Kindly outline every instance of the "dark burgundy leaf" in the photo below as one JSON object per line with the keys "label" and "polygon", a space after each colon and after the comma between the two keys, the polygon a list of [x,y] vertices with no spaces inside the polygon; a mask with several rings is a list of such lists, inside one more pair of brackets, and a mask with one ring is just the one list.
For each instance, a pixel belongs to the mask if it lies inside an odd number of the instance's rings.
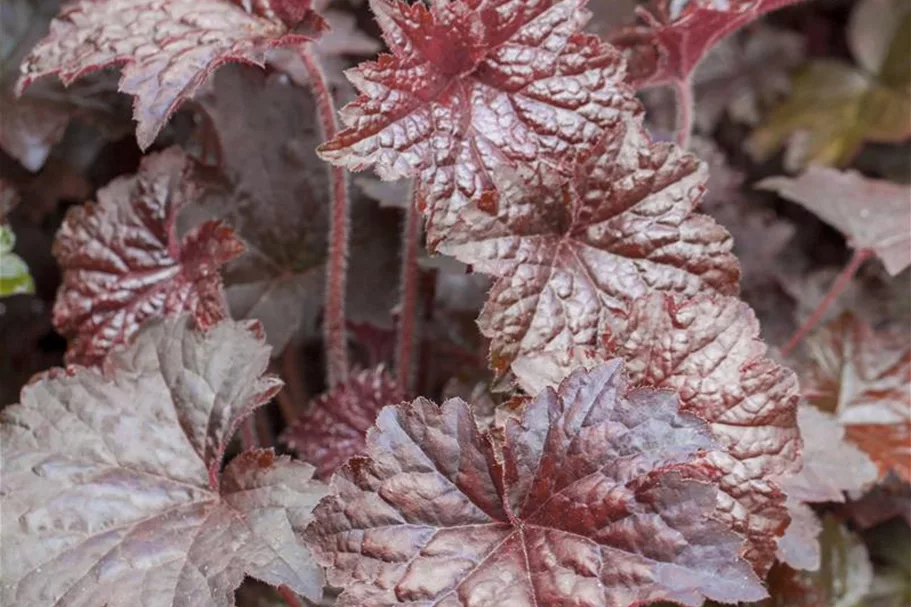
{"label": "dark burgundy leaf", "polygon": [[341,116],[347,128],[320,148],[322,158],[357,171],[372,167],[383,180],[417,177],[426,207],[429,243],[437,244],[469,201],[489,201],[497,197],[492,172],[503,166],[566,169],[577,155],[591,149],[609,126],[638,114],[640,109],[624,79],[623,60],[615,50],[594,37],[578,33],[590,18],[582,0],[524,0],[511,4],[502,0],[436,2],[430,10],[420,2],[411,5],[395,0],[372,0],[371,5],[392,54],[381,55],[377,61],[364,63],[347,74],[362,96],[342,110]]}
{"label": "dark burgundy leaf", "polygon": [[[312,33],[300,34],[282,20],[300,21],[305,18],[310,4],[286,1],[255,0],[252,14],[228,0],[104,0],[80,0],[67,4],[53,22],[48,36],[34,48],[22,67],[23,74],[18,86],[20,92],[40,77],[57,74],[66,86],[89,72],[112,66],[122,67],[120,90],[134,96],[134,116],[137,121],[137,138],[141,148],[147,148],[178,106],[193,95],[210,74],[226,62],[241,62],[262,65],[267,49],[298,45],[312,38]],[[313,16],[314,25],[319,28],[319,19]],[[274,20],[261,16],[271,14]]]}
{"label": "dark burgundy leaf", "polygon": [[192,328],[192,319],[185,317],[150,322],[130,347],[107,358],[102,369],[76,367],[51,371],[23,389],[21,404],[3,410],[1,432],[4,473],[0,482],[3,513],[2,526],[3,604],[31,607],[47,606],[120,607],[232,606],[234,590],[246,574],[319,600],[322,590],[322,573],[298,535],[309,522],[312,509],[326,488],[311,479],[312,467],[263,450],[246,451],[219,471],[228,441],[242,419],[277,393],[281,382],[263,374],[270,356],[259,325],[223,321],[204,334]]}
{"label": "dark burgundy leaf", "polygon": [[404,400],[404,393],[397,381],[382,366],[350,375],[347,381],[336,386],[312,402],[307,413],[284,431],[281,440],[304,460],[315,465],[319,476],[326,479],[351,457],[364,452],[366,431],[375,423],[378,411],[386,405],[399,403]]}
{"label": "dark burgundy leaf", "polygon": [[566,604],[625,607],[664,599],[687,605],[701,605],[705,596],[723,601],[756,600],[766,593],[748,565],[738,557],[742,539],[715,521],[717,488],[711,479],[717,472],[702,456],[716,447],[705,424],[696,417],[678,413],[676,397],[668,391],[627,390],[620,361],[614,361],[590,372],[574,372],[555,392],[548,388],[503,426],[500,459],[496,456],[491,436],[480,433],[467,403],[454,398],[440,406],[423,399],[382,410],[367,440],[367,457],[355,457],[333,477],[333,494],[320,503],[306,536],[329,573],[329,583],[344,589],[339,606],[433,604],[518,607]]}
{"label": "dark burgundy leaf", "polygon": [[224,299],[218,267],[243,252],[243,245],[228,227],[215,220],[201,224],[181,240],[176,235],[175,220],[182,206],[197,199],[205,186],[192,178],[192,162],[176,147],[144,159],[137,175],[117,179],[98,191],[97,202],[71,208],[54,243],[54,253],[63,269],[63,280],[54,309],[54,324],[60,332],[71,339],[67,355],[68,362],[98,363],[112,347],[126,342],[147,318],[189,311],[205,326],[225,316]]}
{"label": "dark burgundy leaf", "polygon": [[[320,161],[314,150],[321,137],[314,98],[308,89],[296,85],[282,74],[269,74],[244,66],[228,66],[214,76],[212,92],[201,96],[201,103],[211,122],[227,183],[219,191],[209,191],[205,204],[189,206],[181,216],[180,225],[185,230],[206,219],[219,219],[233,227],[246,246],[246,254],[227,265],[224,274],[226,294],[234,318],[256,318],[263,323],[270,344],[278,355],[291,339],[314,334],[323,302],[330,196],[328,165]],[[397,284],[399,239],[398,217],[359,195],[352,200],[348,302],[348,317],[357,320],[368,320],[391,326],[389,311],[398,298]]]}
{"label": "dark burgundy leaf", "polygon": [[482,332],[492,339],[491,363],[498,372],[505,372],[517,356],[552,351],[565,355],[574,347],[595,345],[599,326],[607,317],[627,310],[633,301],[654,289],[688,296],[705,290],[736,294],[740,267],[731,252],[731,237],[709,217],[695,213],[707,173],[697,159],[668,144],[652,144],[637,125],[615,127],[577,169],[570,184],[547,175],[520,174],[500,177],[500,198],[495,210],[475,205],[466,210],[464,219],[448,235],[441,250],[472,266],[474,270],[498,276],[479,319]]}

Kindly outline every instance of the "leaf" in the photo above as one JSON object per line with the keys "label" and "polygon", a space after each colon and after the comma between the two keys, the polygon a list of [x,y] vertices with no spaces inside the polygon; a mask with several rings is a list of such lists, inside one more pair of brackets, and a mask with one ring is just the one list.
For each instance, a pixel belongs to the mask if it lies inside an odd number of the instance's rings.
{"label": "leaf", "polygon": [[333,472],[352,457],[364,451],[366,431],[375,423],[378,411],[386,405],[401,402],[406,398],[397,381],[381,366],[350,375],[346,382],[338,384],[312,402],[308,411],[282,433],[281,441],[304,460],[315,465],[320,478],[330,478]]}
{"label": "leaf", "polygon": [[[179,219],[183,231],[205,220],[219,219],[232,227],[245,244],[246,254],[228,264],[224,273],[226,293],[233,317],[261,320],[269,342],[277,356],[292,339],[314,335],[323,303],[330,195],[328,165],[320,161],[314,150],[321,137],[314,98],[309,89],[294,85],[287,77],[243,66],[228,66],[214,75],[212,91],[199,98],[217,142],[224,180],[221,188],[208,190],[204,204],[186,208]],[[396,215],[384,212],[362,197],[353,197],[351,217],[348,318],[356,319],[387,317],[398,296],[397,285],[399,232]]]}
{"label": "leaf", "polygon": [[2,416],[2,527],[3,603],[28,607],[61,606],[109,607],[232,606],[234,590],[246,574],[276,585],[281,584],[318,601],[323,578],[308,549],[296,536],[309,522],[311,510],[326,490],[311,478],[312,467],[263,450],[246,451],[219,471],[227,442],[244,417],[271,398],[281,386],[277,379],[263,375],[270,356],[256,324],[224,321],[205,333],[191,328],[192,320],[186,316],[150,323],[131,346],[106,360],[103,369],[76,367],[51,371],[23,389],[21,404],[4,409]]}
{"label": "leaf", "polygon": [[869,179],[854,171],[843,172],[828,168],[810,167],[797,178],[776,177],[764,179],[756,185],[757,188],[775,191],[780,195],[799,204],[843,233],[853,248],[871,250],[881,259],[890,275],[895,276],[911,265],[911,207],[908,203],[911,187],[880,180]]}
{"label": "leaf", "polygon": [[756,607],[859,607],[867,605],[864,599],[871,587],[873,571],[868,552],[860,538],[831,516],[823,518],[822,532],[820,538],[822,549],[821,567],[816,572],[794,572],[783,566],[772,572],[769,579],[771,598],[761,603]]}
{"label": "leaf", "polygon": [[865,142],[890,143],[901,142],[911,137],[911,72],[908,68],[911,39],[911,11],[906,3],[899,0],[866,0],[857,4],[848,30],[857,30],[859,21],[869,21],[871,13],[878,13],[872,20],[888,22],[888,26],[872,30],[866,35],[888,41],[888,45],[879,42],[866,46],[857,43],[856,35],[851,38],[853,53],[861,65],[855,66],[839,60],[827,59],[813,62],[795,76],[792,95],[775,109],[761,126],[753,132],[746,147],[758,162],[766,159],[786,142],[785,167],[794,172],[809,164],[847,166]]}
{"label": "leaf", "polygon": [[725,37],[749,23],[757,20],[765,14],[793,3],[799,0],[733,0],[722,2],[715,0],[691,0],[683,2],[668,0],[655,0],[650,11],[643,9],[641,16],[644,24],[619,29],[610,40],[614,44],[629,49],[632,78],[635,88],[641,88],[674,82],[685,83],[708,52]]}
{"label": "leaf", "polygon": [[35,286],[27,265],[13,250],[15,245],[15,235],[9,226],[0,223],[0,298],[18,294],[34,293]]}
{"label": "leaf", "polygon": [[318,149],[322,158],[355,171],[372,167],[383,180],[416,177],[427,216],[428,243],[437,244],[469,201],[489,201],[497,197],[492,172],[498,167],[529,167],[534,173],[544,168],[567,169],[579,154],[592,149],[607,128],[642,111],[625,82],[621,55],[594,37],[578,33],[590,17],[583,0],[523,0],[512,5],[500,0],[437,2],[429,9],[420,3],[410,5],[394,0],[372,0],[371,5],[391,52],[348,72],[349,78],[362,95],[340,112],[346,128]]}
{"label": "leaf", "polygon": [[777,478],[776,482],[788,496],[787,503],[792,522],[779,542],[778,558],[792,568],[816,571],[820,566],[820,547],[817,539],[821,526],[813,511],[803,502],[845,502],[844,492],[858,492],[874,482],[878,476],[876,467],[867,455],[845,440],[845,430],[834,417],[807,404],[802,404],[798,409],[798,420],[803,442],[803,466],[799,472]]}
{"label": "leaf", "polygon": [[499,204],[493,214],[475,205],[465,213],[465,219],[453,229],[440,249],[479,270],[500,278],[493,286],[479,320],[482,332],[491,339],[491,365],[502,374],[518,356],[552,350],[565,354],[575,347],[595,345],[599,324],[612,315],[626,311],[632,303],[654,289],[688,296],[704,290],[732,294],[738,290],[739,267],[732,253],[730,236],[709,217],[695,213],[707,174],[697,159],[668,144],[651,144],[639,127],[616,127],[577,168],[572,182],[564,184],[545,175],[520,174],[501,179]]}
{"label": "leaf", "polygon": [[[113,0],[79,0],[67,5],[52,23],[49,35],[35,47],[23,64],[18,89],[20,93],[38,78],[56,74],[66,86],[90,72],[113,66],[121,67],[120,91],[134,96],[134,117],[137,122],[137,140],[142,149],[148,148],[171,115],[185,100],[191,98],[211,73],[226,62],[242,62],[262,66],[266,51],[272,48],[297,45],[312,39],[312,32],[298,33],[297,24],[283,23],[280,18],[299,16],[293,6],[309,9],[309,2],[255,2],[258,14],[252,14],[228,0]],[[308,12],[312,26],[304,29],[320,30],[319,18]]]}
{"label": "leaf", "polygon": [[439,406],[424,399],[382,410],[367,439],[367,457],[355,457],[332,478],[332,494],[321,502],[306,533],[319,561],[327,567],[329,584],[344,588],[339,606],[423,604],[539,606],[565,604],[620,607],[666,599],[688,605],[700,605],[706,596],[729,602],[760,599],[766,593],[748,565],[738,558],[741,539],[714,520],[715,490],[712,466],[698,461],[706,451],[716,448],[705,425],[698,418],[677,412],[675,395],[663,391],[626,389],[619,360],[587,372],[577,371],[559,387],[543,392],[515,417],[507,417],[502,433],[502,461],[494,453],[495,436],[480,433],[466,403],[455,398]]}
{"label": "leaf", "polygon": [[736,528],[744,530],[750,540],[747,556],[760,572],[766,570],[773,560],[776,540],[787,524],[780,491],[769,480],[771,476],[799,469],[801,442],[797,420],[798,388],[796,375],[767,356],[766,346],[759,337],[759,324],[748,305],[736,298],[704,295],[678,303],[670,295],[654,293],[635,301],[628,314],[611,317],[605,331],[606,355],[626,359],[630,379],[633,384],[673,390],[680,396],[681,410],[706,420],[720,443],[732,458],[721,458],[717,463],[726,472],[721,484],[724,500],[733,501],[726,519]]}
{"label": "leaf", "polygon": [[181,207],[197,199],[204,186],[193,178],[191,161],[176,147],[144,158],[136,175],[118,178],[97,192],[98,201],[70,209],[54,243],[54,253],[63,270],[63,280],[54,309],[54,326],[64,335],[71,338],[66,361],[87,364],[97,364],[113,346],[126,343],[144,321],[152,317],[189,311],[204,327],[225,316],[219,266],[236,257],[243,251],[243,245],[228,227],[216,221],[203,223],[179,241],[175,228],[176,216]]}
{"label": "leaf", "polygon": [[893,468],[907,480],[911,480],[908,459],[911,448],[911,349],[903,330],[892,333],[876,333],[862,321],[848,314],[843,314],[806,342],[812,362],[806,370],[804,391],[809,401],[824,411],[832,412],[846,428],[848,438],[867,452],[879,466],[882,475]]}
{"label": "leaf", "polygon": [[844,502],[844,492],[861,491],[877,479],[877,468],[865,453],[845,441],[845,430],[834,416],[807,404],[802,404],[798,410],[798,418],[803,444],[803,466],[797,474],[783,476],[776,481],[790,497],[806,502]]}

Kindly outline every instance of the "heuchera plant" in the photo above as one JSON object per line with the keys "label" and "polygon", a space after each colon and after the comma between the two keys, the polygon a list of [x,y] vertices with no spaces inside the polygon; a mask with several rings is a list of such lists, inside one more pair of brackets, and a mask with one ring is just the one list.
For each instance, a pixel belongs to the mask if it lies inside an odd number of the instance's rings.
{"label": "heuchera plant", "polygon": [[[902,142],[911,131],[897,114],[910,106],[910,7],[899,0],[859,0],[856,7],[828,11],[792,0],[659,0],[602,6],[595,23],[585,0],[372,0],[341,5],[307,0],[10,0],[4,4],[0,186],[0,366],[5,407],[0,414],[0,602],[16,607],[224,607],[258,605],[517,607],[748,604],[756,606],[899,605],[911,595],[911,564],[885,549],[879,524],[903,513],[894,542],[911,540],[911,306],[900,292],[911,267],[911,177],[878,158],[903,151],[864,148],[864,141]],[[841,131],[811,119],[805,77],[790,87],[789,70],[843,42],[860,66],[845,71],[844,104],[825,102]],[[757,74],[731,74],[732,90],[705,89],[734,63]],[[823,270],[836,277],[813,301],[808,283]],[[130,98],[136,137],[123,138],[123,98]],[[885,108],[879,123],[856,108],[869,102]],[[641,91],[670,85],[673,98]],[[352,185],[348,171],[370,171]],[[784,143],[785,159],[766,160]]]}

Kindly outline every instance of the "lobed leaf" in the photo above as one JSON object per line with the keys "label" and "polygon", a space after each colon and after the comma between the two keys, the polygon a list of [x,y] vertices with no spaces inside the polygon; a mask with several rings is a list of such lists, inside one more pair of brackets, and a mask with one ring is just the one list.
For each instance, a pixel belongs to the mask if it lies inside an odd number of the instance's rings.
{"label": "lobed leaf", "polygon": [[100,362],[113,347],[127,342],[145,320],[158,316],[190,311],[204,327],[225,317],[224,299],[218,267],[242,253],[243,245],[228,227],[216,221],[205,222],[178,240],[175,224],[177,214],[182,207],[200,196],[205,185],[192,176],[192,163],[179,149],[174,148],[144,158],[136,175],[118,178],[97,192],[98,201],[70,209],[57,235],[53,251],[63,270],[63,279],[54,308],[54,326],[70,340],[67,361],[91,365]]}
{"label": "lobed leaf", "polygon": [[316,466],[318,475],[323,478],[330,478],[332,473],[352,457],[364,452],[367,431],[376,421],[377,414],[384,406],[404,401],[404,392],[396,380],[381,366],[353,374],[344,382],[337,385],[313,401],[309,409],[302,417],[286,428],[281,437],[282,442],[298,454],[300,458]]}
{"label": "lobed leaf", "polygon": [[710,50],[728,35],[768,13],[800,0],[733,0],[722,2],[715,0],[690,0],[683,2],[668,0],[657,0],[651,3],[651,11],[644,10],[640,13],[643,24],[621,28],[612,37],[611,42],[629,50],[633,83],[638,89],[667,83],[688,83],[691,74]]}
{"label": "lobed leaf", "polygon": [[[228,0],[79,0],[65,6],[51,25],[50,33],[32,51],[23,64],[18,89],[20,93],[38,78],[57,74],[66,86],[90,72],[113,66],[121,67],[120,91],[134,96],[134,117],[137,122],[137,140],[142,149],[148,148],[171,115],[185,100],[191,98],[211,73],[224,63],[239,62],[262,65],[267,51],[272,48],[297,45],[312,39],[312,32],[298,33],[298,26],[310,19],[310,29],[321,30],[321,21],[309,11],[309,2],[257,0],[255,14]],[[294,21],[290,25],[281,19]]]}
{"label": "lobed leaf", "polygon": [[345,588],[338,605],[388,605],[417,604],[537,606],[574,603],[595,606],[632,606],[664,599],[687,605],[700,605],[706,596],[727,602],[759,599],[766,593],[748,565],[738,557],[742,539],[714,520],[717,489],[711,465],[699,461],[704,453],[716,447],[704,422],[678,411],[675,395],[663,391],[627,389],[618,360],[586,372],[575,372],[555,391],[547,389],[514,416],[505,418],[501,441],[479,431],[467,404],[456,398],[438,406],[424,399],[382,410],[367,439],[367,456],[354,458],[333,477],[332,494],[319,505],[306,535],[322,564],[328,567],[329,584]]}
{"label": "lobed leaf", "polygon": [[224,321],[204,333],[193,328],[189,316],[150,322],[130,347],[107,358],[102,369],[76,367],[48,372],[23,390],[21,403],[3,410],[1,432],[4,473],[0,483],[2,506],[2,595],[4,604],[34,607],[56,606],[113,607],[232,606],[234,591],[246,574],[319,600],[323,576],[306,546],[296,537],[309,522],[311,510],[326,490],[311,478],[313,468],[265,450],[246,451],[220,471],[221,461],[231,435],[243,419],[277,392],[281,382],[263,374],[270,356],[258,324]]}
{"label": "lobed leaf", "polygon": [[732,295],[738,290],[739,268],[727,232],[708,217],[693,212],[699,202],[707,174],[697,159],[668,144],[652,144],[637,125],[620,125],[608,133],[591,155],[577,166],[573,180],[568,184],[546,175],[521,174],[501,177],[500,200],[493,211],[474,204],[449,234],[440,249],[482,272],[497,276],[479,320],[482,332],[491,339],[491,362],[496,371],[504,373],[518,356],[549,351],[568,353],[572,348],[596,345],[599,326],[610,316],[627,311],[634,301],[654,289],[686,296],[709,290]]}
{"label": "lobed leaf", "polygon": [[566,170],[578,155],[592,149],[608,127],[639,114],[640,108],[624,82],[623,60],[615,50],[592,37],[579,33],[589,17],[582,0],[523,0],[514,6],[501,0],[457,1],[426,7],[420,3],[410,5],[394,0],[372,0],[371,5],[391,52],[348,72],[349,78],[362,95],[340,112],[346,129],[318,149],[324,159],[356,171],[372,167],[383,180],[417,177],[427,215],[428,242],[437,245],[470,201],[489,201],[498,197],[492,173],[500,166],[527,167],[534,173],[543,169]]}
{"label": "lobed leaf", "polygon": [[911,451],[911,349],[903,331],[876,333],[862,321],[848,314],[843,314],[807,342],[811,363],[806,371],[805,392],[809,401],[821,409],[833,413],[846,428],[848,438],[867,452],[879,466],[882,476],[892,469],[911,481],[911,467],[908,456]]}

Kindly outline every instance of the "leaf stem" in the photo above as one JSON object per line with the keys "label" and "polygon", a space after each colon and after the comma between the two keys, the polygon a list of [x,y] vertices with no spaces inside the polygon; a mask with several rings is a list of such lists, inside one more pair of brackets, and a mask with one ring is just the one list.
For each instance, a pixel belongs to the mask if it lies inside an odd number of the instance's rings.
{"label": "leaf stem", "polygon": [[[330,388],[347,379],[349,368],[345,314],[345,304],[350,213],[350,204],[348,192],[348,175],[344,168],[331,165],[331,203],[329,244],[324,314],[324,336],[326,351],[327,383]],[[310,76],[310,83],[316,102],[324,138],[328,140],[336,136],[338,128],[334,101],[321,66],[309,47],[301,50],[301,56]]]}
{"label": "leaf stem", "polygon": [[400,297],[395,358],[397,373],[402,388],[408,393],[413,383],[413,353],[415,337],[415,328],[417,321],[417,308],[419,273],[417,260],[421,231],[421,213],[417,208],[417,189],[414,185],[406,210],[402,241],[400,288]]}
{"label": "leaf stem", "polygon": [[298,596],[286,585],[283,584],[278,586],[277,591],[279,595],[289,607],[304,607],[304,604]]}
{"label": "leaf stem", "polygon": [[676,109],[676,143],[685,150],[689,148],[694,119],[694,103],[693,88],[690,79],[685,80],[674,80],[672,85],[675,93]]}
{"label": "leaf stem", "polygon": [[863,263],[872,256],[872,251],[868,249],[856,249],[848,263],[836,278],[829,290],[821,301],[806,320],[780,351],[783,356],[788,356],[801,342],[804,338],[820,321],[830,306],[844,290],[848,285]]}

